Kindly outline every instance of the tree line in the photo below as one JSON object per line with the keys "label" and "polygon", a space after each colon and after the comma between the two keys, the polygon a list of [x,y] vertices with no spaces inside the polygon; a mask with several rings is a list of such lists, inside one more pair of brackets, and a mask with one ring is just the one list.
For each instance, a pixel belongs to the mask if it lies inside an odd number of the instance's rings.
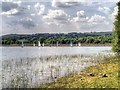
{"label": "tree line", "polygon": [[112,41],[112,32],[93,32],[95,33],[91,32],[93,33],[70,33],[66,34],[62,33],[63,34],[59,33],[61,34],[38,34],[26,35],[22,35],[14,34],[2,36],[1,44],[2,43],[4,45],[18,44],[22,44],[20,43],[23,42],[27,44],[37,44],[39,40],[41,43],[48,44],[57,44],[55,43],[64,44],[70,44],[72,42],[74,44],[82,43],[89,44],[110,44]]}

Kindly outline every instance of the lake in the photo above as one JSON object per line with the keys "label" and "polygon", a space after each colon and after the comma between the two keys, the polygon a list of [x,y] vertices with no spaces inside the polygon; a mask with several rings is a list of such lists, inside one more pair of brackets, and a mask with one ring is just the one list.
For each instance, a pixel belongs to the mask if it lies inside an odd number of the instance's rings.
{"label": "lake", "polygon": [[101,53],[108,51],[112,50],[111,49],[111,47],[104,47],[100,46],[102,47],[98,46],[100,47],[22,47],[24,48],[18,47],[0,47],[0,51],[2,51],[1,55],[2,57],[0,59],[5,60],[17,59],[24,58],[31,58],[36,57],[47,56],[62,55],[77,55],[75,54],[79,55],[77,54],[87,55],[91,55]]}

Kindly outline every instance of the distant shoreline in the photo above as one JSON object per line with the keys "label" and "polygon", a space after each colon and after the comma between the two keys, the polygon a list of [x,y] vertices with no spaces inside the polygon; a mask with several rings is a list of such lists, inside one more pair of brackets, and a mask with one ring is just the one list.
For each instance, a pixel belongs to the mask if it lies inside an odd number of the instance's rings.
{"label": "distant shoreline", "polygon": [[[72,45],[74,46],[70,46],[69,44],[61,44],[57,46],[56,44],[47,45],[41,46],[36,46],[38,45],[33,46],[32,44],[25,44],[24,47],[30,47],[28,46],[33,47],[77,47],[90,46],[113,46],[110,44],[81,44],[81,46],[79,46],[75,44]],[[11,45],[0,45],[0,47],[21,47],[21,44],[13,44]]]}

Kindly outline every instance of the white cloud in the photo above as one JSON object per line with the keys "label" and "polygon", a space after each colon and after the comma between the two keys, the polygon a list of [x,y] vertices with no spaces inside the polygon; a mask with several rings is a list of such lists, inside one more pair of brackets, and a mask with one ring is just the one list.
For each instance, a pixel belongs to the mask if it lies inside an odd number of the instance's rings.
{"label": "white cloud", "polygon": [[102,12],[106,14],[110,14],[111,12],[110,8],[106,7],[100,7],[99,6],[98,11]]}
{"label": "white cloud", "polygon": [[12,9],[6,12],[2,12],[1,15],[12,15],[18,13],[18,10],[16,9]]}
{"label": "white cloud", "polygon": [[114,10],[112,14],[113,16],[117,15],[118,11],[118,6],[114,7]]}
{"label": "white cloud", "polygon": [[67,16],[67,14],[62,10],[49,10],[47,16],[44,16],[44,18],[61,18],[62,16],[62,18]]}
{"label": "white cloud", "polygon": [[78,4],[78,0],[53,0],[52,2],[52,6],[55,7],[68,7],[73,6]]}
{"label": "white cloud", "polygon": [[32,12],[31,16],[35,16],[34,12],[33,14]]}
{"label": "white cloud", "polygon": [[21,21],[33,21],[32,18],[28,17],[23,18],[19,20]]}
{"label": "white cloud", "polygon": [[45,10],[45,6],[40,4],[41,3],[36,3],[35,6],[34,6],[37,11],[38,16],[39,15],[43,14]]}
{"label": "white cloud", "polygon": [[78,17],[82,17],[86,14],[85,13],[82,9],[81,11],[78,11],[77,14]]}
{"label": "white cloud", "polygon": [[[46,23],[47,22],[49,24],[54,24],[58,25],[63,22],[68,22],[67,21],[67,17],[68,15],[62,10],[49,10],[47,15],[43,16],[43,21],[44,19]],[[63,23],[63,24],[64,24],[65,23]]]}
{"label": "white cloud", "polygon": [[80,10],[82,11],[77,11],[76,16],[77,17],[72,17],[74,18],[70,21],[73,22],[78,22],[82,23],[83,22],[87,22],[89,18],[90,17],[86,17],[85,12],[86,11]]}
{"label": "white cloud", "polygon": [[29,11],[31,8],[31,6],[29,5],[27,7]]}
{"label": "white cloud", "polygon": [[52,0],[52,6],[55,7],[67,7],[74,6],[80,4],[88,5],[88,6],[93,4],[96,3],[100,3],[113,2],[118,2],[120,0]]}
{"label": "white cloud", "polygon": [[18,5],[19,6],[21,6],[22,1],[20,0],[2,0],[2,2],[11,2]]}
{"label": "white cloud", "polygon": [[68,15],[62,10],[49,10],[47,15],[43,16],[43,19],[63,19]]}
{"label": "white cloud", "polygon": [[96,15],[95,13],[95,15],[91,17],[88,21],[89,23],[94,24],[102,23],[105,19],[105,17],[100,15]]}
{"label": "white cloud", "polygon": [[74,17],[71,21],[76,22],[81,22],[79,23],[87,22],[89,18],[87,17],[82,18],[78,17]]}
{"label": "white cloud", "polygon": [[57,0],[55,1],[67,2],[91,2],[89,3],[94,2],[118,2],[120,0],[106,0],[108,1],[104,0],[105,1],[101,0],[90,0],[92,1],[86,0]]}
{"label": "white cloud", "polygon": [[12,2],[14,0],[2,0],[2,2]]}
{"label": "white cloud", "polygon": [[29,17],[25,17],[21,19],[17,22],[15,22],[16,24],[21,25],[25,28],[28,29],[30,29],[36,26],[36,25],[31,17],[27,16]]}
{"label": "white cloud", "polygon": [[13,1],[13,3],[18,4],[20,6],[22,2],[23,1]]}
{"label": "white cloud", "polygon": [[94,29],[92,28],[100,29],[101,26],[105,27],[106,25],[106,29],[108,24],[109,26],[109,22],[107,21],[106,20],[105,16],[97,15],[96,14],[92,16],[91,17],[86,15],[85,13],[86,12],[82,10],[80,11],[79,11],[75,14],[77,14],[76,17],[72,17],[74,18],[70,20],[72,21],[70,21],[73,26],[74,24],[74,28],[75,27],[79,30],[88,30],[89,32],[89,29]]}

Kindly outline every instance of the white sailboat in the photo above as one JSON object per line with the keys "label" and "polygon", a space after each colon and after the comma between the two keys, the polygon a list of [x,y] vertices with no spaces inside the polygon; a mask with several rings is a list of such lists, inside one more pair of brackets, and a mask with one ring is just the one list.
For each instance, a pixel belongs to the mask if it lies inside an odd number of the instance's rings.
{"label": "white sailboat", "polygon": [[73,45],[71,41],[70,45],[72,48]]}
{"label": "white sailboat", "polygon": [[23,40],[22,43],[21,47],[23,48],[24,46]]}
{"label": "white sailboat", "polygon": [[35,46],[35,43],[33,43],[33,46]]}
{"label": "white sailboat", "polygon": [[42,45],[44,48],[44,43]]}
{"label": "white sailboat", "polygon": [[58,41],[57,43],[57,48],[58,46]]}
{"label": "white sailboat", "polygon": [[81,43],[78,43],[79,48],[81,45]]}
{"label": "white sailboat", "polygon": [[41,45],[40,41],[38,41],[38,47],[42,46]]}

